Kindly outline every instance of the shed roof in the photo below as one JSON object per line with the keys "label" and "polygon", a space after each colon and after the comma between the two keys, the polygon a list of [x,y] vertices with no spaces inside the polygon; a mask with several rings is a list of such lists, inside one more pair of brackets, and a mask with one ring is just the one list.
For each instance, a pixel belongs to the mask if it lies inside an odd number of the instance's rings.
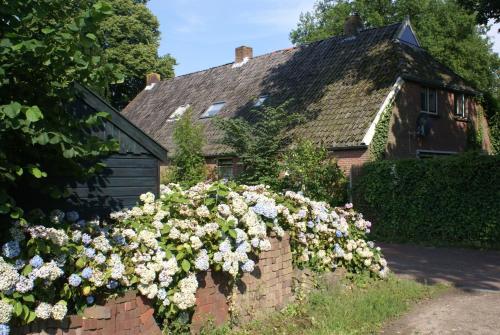
{"label": "shed roof", "polygon": [[78,96],[88,105],[94,110],[106,112],[110,115],[109,122],[134,141],[136,142],[155,157],[161,161],[166,161],[168,151],[160,144],[153,139],[133,123],[123,114],[119,112],[98,95],[85,86],[75,83],[75,88]]}
{"label": "shed roof", "polygon": [[402,36],[412,32],[409,20],[383,27],[363,30],[356,37],[336,36],[316,42],[270,53],[252,58],[240,67],[231,63],[162,81],[148,90],[143,91],[121,112],[133,122],[170,151],[175,149],[172,138],[174,122],[168,118],[179,106],[189,104],[193,109],[193,121],[204,124],[206,142],[203,153],[208,156],[216,156],[230,153],[230,149],[219,143],[223,133],[214,125],[213,119],[199,118],[212,103],[222,101],[226,102],[220,114],[223,117],[245,117],[253,107],[255,99],[262,95],[269,95],[269,103],[274,105],[294,98],[294,107],[308,115],[310,120],[292,130],[296,137],[306,138],[331,148],[365,145],[363,138],[397,79],[401,78],[460,91],[475,92],[459,76],[433,58],[423,49],[414,43],[405,42]]}

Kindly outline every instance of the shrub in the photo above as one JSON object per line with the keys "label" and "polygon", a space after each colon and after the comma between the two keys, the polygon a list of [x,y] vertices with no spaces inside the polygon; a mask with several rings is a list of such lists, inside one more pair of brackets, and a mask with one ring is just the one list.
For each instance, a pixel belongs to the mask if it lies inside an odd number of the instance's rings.
{"label": "shrub", "polygon": [[317,146],[309,141],[300,141],[291,149],[284,154],[281,163],[281,170],[285,172],[281,182],[281,188],[296,191],[301,191],[306,196],[315,199],[327,202],[332,205],[339,205],[345,203],[346,199],[346,178],[334,159],[328,156],[328,151],[322,146]]}
{"label": "shrub", "polygon": [[176,146],[174,156],[172,160],[172,177],[174,181],[187,186],[191,186],[205,179],[206,173],[205,166],[205,162],[202,151],[203,143],[203,130],[201,125],[192,122],[192,110],[190,107],[175,124],[173,138]]}
{"label": "shrub", "polygon": [[376,223],[373,231],[374,237],[382,241],[423,243],[427,244],[487,248],[500,248],[500,156],[483,156],[476,154],[465,154],[459,156],[418,160],[380,161],[366,164],[362,169],[360,179],[354,184],[354,197],[356,205],[372,220]]}
{"label": "shrub", "polygon": [[249,117],[250,121],[244,118],[228,119],[217,119],[218,125],[224,132],[222,143],[230,147],[238,158],[244,168],[238,176],[237,180],[242,183],[251,185],[264,184],[277,188],[277,180],[279,173],[279,162],[280,156],[285,147],[293,141],[289,130],[303,119],[298,112],[292,112],[290,107],[291,103],[287,102],[276,107],[264,106],[254,109]]}
{"label": "shrub", "polygon": [[382,257],[379,249],[365,239],[371,225],[349,206],[333,208],[322,202],[316,202],[293,192],[277,194],[262,186],[242,186],[217,182],[213,184],[201,183],[189,189],[183,189],[177,185],[162,186],[161,198],[157,199],[150,193],[140,196],[141,206],[111,214],[112,225],[97,221],[87,222],[79,220],[76,213],[53,212],[47,219],[36,215],[27,222],[15,224],[11,231],[11,240],[2,246],[0,289],[0,322],[30,322],[37,318],[63,318],[67,311],[73,312],[93,303],[95,295],[100,297],[130,288],[137,288],[141,294],[154,301],[158,318],[170,321],[179,316],[184,320],[193,307],[198,284],[195,274],[210,269],[227,272],[235,279],[243,272],[252,272],[255,266],[250,256],[271,248],[269,238],[271,233],[281,236],[287,232],[290,236],[294,264],[299,267],[308,267],[318,271],[326,271],[341,265],[353,272],[367,272],[383,278],[387,273],[386,261]]}

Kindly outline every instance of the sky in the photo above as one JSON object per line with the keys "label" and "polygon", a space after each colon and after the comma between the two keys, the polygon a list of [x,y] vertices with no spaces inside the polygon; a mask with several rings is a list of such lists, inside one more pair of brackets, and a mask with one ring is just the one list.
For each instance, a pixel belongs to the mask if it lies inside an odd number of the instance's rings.
{"label": "sky", "polygon": [[[315,0],[150,0],[148,6],[159,19],[161,33],[160,56],[169,53],[176,58],[178,64],[175,68],[176,75],[181,75],[234,61],[234,49],[239,46],[246,45],[253,48],[254,55],[259,55],[277,50],[284,49],[292,46],[289,36],[290,31],[296,27],[301,12],[310,11],[313,7]],[[495,42],[494,50],[500,54],[500,24],[496,24],[489,32]]]}

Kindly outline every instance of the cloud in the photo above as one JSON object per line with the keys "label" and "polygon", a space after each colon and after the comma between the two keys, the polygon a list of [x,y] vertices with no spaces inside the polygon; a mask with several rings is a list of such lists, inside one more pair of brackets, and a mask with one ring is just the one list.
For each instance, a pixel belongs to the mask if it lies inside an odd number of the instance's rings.
{"label": "cloud", "polygon": [[282,32],[288,32],[295,27],[298,21],[300,14],[312,10],[314,4],[314,0],[275,0],[273,1],[269,1],[269,7],[254,13],[246,13],[242,15],[242,19],[248,23],[254,25],[265,26],[271,29]]}

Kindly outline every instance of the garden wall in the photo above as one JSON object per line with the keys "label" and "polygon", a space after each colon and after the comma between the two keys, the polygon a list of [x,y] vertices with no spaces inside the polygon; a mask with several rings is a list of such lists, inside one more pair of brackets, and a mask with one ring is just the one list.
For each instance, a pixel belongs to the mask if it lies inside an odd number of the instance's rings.
{"label": "garden wall", "polygon": [[500,248],[500,156],[489,156],[474,154],[463,155],[441,158],[371,162],[363,166],[354,186],[353,193],[354,206],[368,219],[373,222],[372,236],[378,241],[395,242],[408,242],[444,246],[456,246],[482,248]]}
{"label": "garden wall", "polygon": [[161,335],[162,333],[155,321],[153,317],[154,310],[148,301],[134,291],[129,291],[122,296],[112,299],[108,299],[106,303],[102,306],[96,305],[85,310],[83,316],[72,315],[67,317],[61,321],[47,320],[49,321],[38,321],[26,326],[12,329],[12,335],[45,335],[49,334],[66,335]]}
{"label": "garden wall", "polygon": [[197,303],[191,326],[192,333],[198,333],[200,329],[208,320],[212,320],[215,325],[220,325],[229,320],[230,314],[230,308],[229,299],[233,300],[232,316],[243,322],[280,309],[293,299],[292,291],[293,279],[292,256],[288,234],[281,239],[271,237],[271,250],[261,253],[256,260],[255,270],[251,273],[245,273],[237,283],[235,288],[231,289],[228,284],[230,278],[223,274],[209,271],[199,275],[198,279],[200,286],[197,292]]}

